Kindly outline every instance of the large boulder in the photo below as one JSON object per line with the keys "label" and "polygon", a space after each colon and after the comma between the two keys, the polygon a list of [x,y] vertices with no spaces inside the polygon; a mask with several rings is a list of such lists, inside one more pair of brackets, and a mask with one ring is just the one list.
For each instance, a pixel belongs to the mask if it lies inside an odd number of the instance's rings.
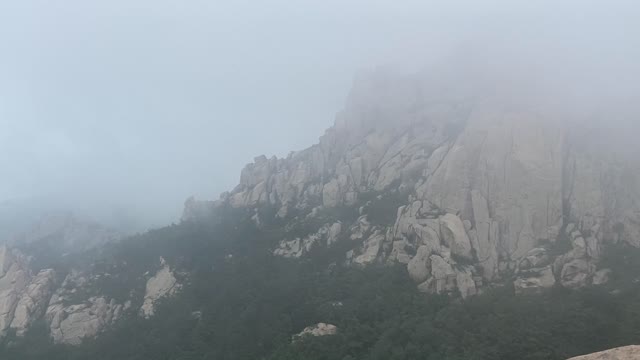
{"label": "large boulder", "polygon": [[10,327],[16,330],[16,335],[21,336],[25,334],[32,323],[39,319],[43,315],[47,308],[48,303],[53,291],[55,280],[55,272],[50,269],[46,269],[39,272],[31,281],[20,298],[16,306],[13,319]]}
{"label": "large boulder", "polygon": [[640,346],[626,346],[628,347],[623,347],[587,355],[579,356],[567,360],[635,360],[640,359]]}
{"label": "large boulder", "polygon": [[411,260],[408,264],[408,272],[411,278],[417,283],[421,283],[428,279],[431,274],[431,264],[430,257],[432,252],[430,248],[422,244],[418,249],[416,254]]}
{"label": "large boulder", "polygon": [[47,320],[49,321],[51,334],[54,342],[72,345],[77,345],[81,344],[83,340],[95,337],[108,326],[113,324],[121,316],[125,305],[117,304],[115,300],[108,300],[103,297],[92,297],[81,303],[70,305],[66,305],[64,299],[54,294],[46,313]]}
{"label": "large boulder", "polygon": [[140,311],[143,316],[148,318],[154,315],[156,303],[161,299],[175,295],[179,291],[181,286],[175,276],[169,265],[165,263],[164,259],[161,259],[162,267],[156,274],[147,281],[143,305],[141,306]]}
{"label": "large boulder", "polygon": [[321,337],[325,336],[329,336],[337,334],[338,329],[335,325],[324,323],[319,323],[308,327],[294,337],[294,339],[300,338],[306,336]]}
{"label": "large boulder", "polygon": [[440,227],[443,240],[446,245],[451,249],[451,253],[468,260],[472,260],[473,258],[472,248],[470,240],[467,234],[462,220],[457,216],[453,214],[447,214],[440,218]]}
{"label": "large boulder", "polygon": [[525,294],[538,293],[545,289],[551,288],[557,283],[551,266],[549,265],[541,268],[531,268],[520,273],[514,282],[514,286],[516,294]]}
{"label": "large boulder", "polygon": [[5,246],[0,246],[0,337],[5,336],[10,328],[15,329],[18,335],[23,335],[31,324],[42,316],[46,308],[48,299],[51,295],[54,278],[54,270],[44,270],[34,276],[31,272],[27,257],[18,251]]}

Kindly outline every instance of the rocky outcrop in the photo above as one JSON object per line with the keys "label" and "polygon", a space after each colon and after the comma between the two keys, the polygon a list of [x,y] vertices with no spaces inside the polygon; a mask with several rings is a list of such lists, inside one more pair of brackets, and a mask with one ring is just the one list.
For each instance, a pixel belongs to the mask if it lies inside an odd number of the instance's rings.
{"label": "rocky outcrop", "polygon": [[92,297],[81,303],[70,305],[65,305],[64,298],[56,294],[52,298],[46,313],[46,318],[50,325],[51,336],[56,343],[75,345],[81,344],[84,339],[93,338],[108,326],[114,324],[122,314],[126,305],[117,304],[115,300],[108,300],[103,297]]}
{"label": "rocky outcrop", "polygon": [[319,229],[316,233],[308,235],[303,238],[297,238],[290,240],[282,240],[274,251],[274,255],[290,258],[299,258],[309,253],[314,246],[321,244],[325,246],[331,246],[337,242],[342,232],[342,224],[339,222],[331,224],[326,224]]}
{"label": "rocky outcrop", "polygon": [[119,304],[113,299],[109,299],[104,296],[90,296],[86,298],[81,294],[90,284],[90,280],[86,275],[79,272],[74,271],[68,274],[60,286],[51,297],[44,317],[50,328],[50,334],[54,342],[63,344],[78,345],[85,339],[93,338],[109,326],[113,325],[131,305],[127,304]]}
{"label": "rocky outcrop", "polygon": [[337,334],[338,329],[335,325],[323,323],[319,323],[308,327],[294,337],[294,339],[300,338],[306,336],[312,336],[316,337],[329,336]]}
{"label": "rocky outcrop", "polygon": [[34,321],[38,320],[47,309],[47,305],[53,291],[55,279],[55,274],[53,270],[47,269],[39,272],[32,280],[18,302],[14,312],[13,320],[10,327],[16,330],[16,335],[20,336],[24,335]]}
{"label": "rocky outcrop", "polygon": [[623,347],[587,355],[575,357],[567,360],[633,360],[640,359],[640,346],[626,346],[628,347]]}
{"label": "rocky outcrop", "polygon": [[[311,214],[313,209],[360,207],[361,217],[353,223],[343,222],[343,230],[353,241],[353,247],[346,255],[348,263],[359,265],[390,262],[406,264],[410,275],[422,291],[444,292],[456,289],[466,296],[493,282],[514,281],[517,292],[537,291],[554,286],[574,288],[605,281],[607,277],[597,273],[602,247],[620,241],[640,247],[640,163],[637,155],[638,143],[630,136],[596,125],[582,115],[508,93],[482,93],[472,86],[440,82],[433,77],[405,77],[380,70],[357,80],[345,108],[316,145],[282,159],[259,157],[244,169],[238,187],[215,202],[204,203],[191,201],[185,212],[185,218],[197,218],[198,206],[207,208],[223,206],[246,208],[275,207],[280,220]],[[372,194],[396,194],[402,199],[394,224],[376,223],[367,202]],[[280,256],[299,257],[308,255],[313,244],[326,242],[311,238],[285,239],[273,253]]]}
{"label": "rocky outcrop", "polygon": [[161,299],[175,295],[180,289],[180,285],[174,274],[168,264],[161,257],[161,262],[162,268],[152,277],[147,282],[145,292],[144,301],[140,309],[140,313],[145,317],[148,318],[154,315],[157,302]]}
{"label": "rocky outcrop", "polygon": [[2,246],[0,250],[0,338],[6,336],[10,329],[18,336],[24,336],[35,322],[43,319],[49,326],[51,338],[57,343],[77,345],[84,339],[94,337],[107,327],[115,323],[130,305],[121,304],[104,296],[90,295],[91,277],[76,271],[69,272],[62,283],[57,283],[55,271],[46,268],[33,275],[27,257],[17,250]]}
{"label": "rocky outcrop", "polygon": [[43,314],[52,291],[52,285],[54,274],[52,270],[45,270],[34,276],[29,267],[27,258],[17,250],[11,249],[6,246],[0,246],[0,337],[5,336],[9,329],[15,329],[18,335],[23,335],[31,323],[40,318]]}

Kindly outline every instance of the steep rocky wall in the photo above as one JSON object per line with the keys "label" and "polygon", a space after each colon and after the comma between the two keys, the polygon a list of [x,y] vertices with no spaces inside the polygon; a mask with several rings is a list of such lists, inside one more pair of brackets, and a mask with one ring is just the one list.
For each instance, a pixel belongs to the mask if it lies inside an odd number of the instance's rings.
{"label": "steep rocky wall", "polygon": [[[244,208],[275,207],[279,218],[289,219],[296,214],[311,216],[316,210],[348,206],[362,207],[369,194],[401,194],[405,199],[394,224],[368,224],[366,205],[360,209],[362,218],[352,224],[343,224],[355,246],[346,255],[347,262],[364,265],[374,262],[395,261],[405,263],[425,291],[457,289],[466,294],[475,293],[472,287],[495,281],[514,279],[518,291],[525,292],[559,284],[573,288],[592,283],[598,271],[600,247],[618,241],[640,246],[640,167],[637,142],[629,141],[621,147],[617,130],[594,127],[592,122],[575,118],[570,112],[508,97],[465,92],[464,86],[425,83],[421,78],[401,77],[384,72],[377,72],[356,82],[345,109],[338,114],[335,125],[322,136],[318,144],[282,159],[259,157],[244,169],[238,187],[215,202],[188,201],[184,220],[194,219],[221,204]],[[319,234],[314,239],[284,239],[276,254],[287,256],[295,246],[297,257],[308,251],[324,235]],[[569,250],[557,255],[558,248]]]}
{"label": "steep rocky wall", "polygon": [[172,296],[178,292],[181,286],[170,267],[161,259],[161,268],[148,279],[142,303],[138,312],[130,311],[133,307],[133,296],[130,288],[130,299],[118,301],[104,294],[103,289],[96,285],[100,278],[112,276],[107,273],[96,273],[72,270],[62,279],[58,280],[55,270],[45,269],[34,274],[30,267],[29,258],[17,250],[3,245],[0,249],[0,339],[13,332],[17,336],[24,336],[35,322],[41,320],[49,327],[50,335],[54,342],[73,345],[79,345],[83,340],[95,337],[122,318],[127,313],[134,317],[136,313],[147,318],[153,315],[156,303],[161,299]]}

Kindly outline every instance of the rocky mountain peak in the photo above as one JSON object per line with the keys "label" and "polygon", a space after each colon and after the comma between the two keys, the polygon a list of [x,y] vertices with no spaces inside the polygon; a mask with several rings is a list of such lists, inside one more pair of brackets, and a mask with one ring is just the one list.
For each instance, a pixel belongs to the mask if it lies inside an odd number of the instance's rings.
{"label": "rocky mountain peak", "polygon": [[[214,202],[187,201],[184,220],[207,217],[219,206],[254,209],[256,222],[270,221],[258,210],[266,207],[275,209],[273,217],[296,222],[339,207],[359,209],[362,220],[333,219],[317,229],[318,233],[305,237],[284,239],[275,254],[302,256],[317,243],[327,243],[327,229],[337,220],[342,221],[348,237],[355,239],[354,248],[345,254],[346,260],[361,264],[391,261],[405,263],[423,291],[440,291],[456,289],[467,295],[487,284],[514,278],[517,291],[528,291],[557,285],[576,287],[590,284],[607,270],[598,268],[600,248],[610,243],[626,242],[637,247],[640,236],[640,162],[630,154],[639,149],[634,141],[611,149],[602,146],[616,138],[616,131],[602,132],[578,112],[552,106],[539,99],[529,102],[501,91],[477,92],[482,83],[467,84],[443,83],[434,76],[402,76],[381,70],[356,81],[346,106],[338,115],[334,126],[321,137],[319,143],[282,159],[259,157],[242,171],[240,185]],[[369,224],[375,208],[389,206],[385,223]],[[552,255],[559,247],[566,253]]]}

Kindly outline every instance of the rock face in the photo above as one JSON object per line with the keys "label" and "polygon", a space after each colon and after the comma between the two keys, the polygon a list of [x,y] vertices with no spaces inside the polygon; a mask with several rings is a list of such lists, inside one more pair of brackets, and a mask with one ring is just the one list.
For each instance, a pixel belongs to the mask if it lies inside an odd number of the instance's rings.
{"label": "rock face", "polygon": [[156,303],[161,299],[174,295],[179,291],[180,285],[170,267],[165,263],[164,259],[161,259],[162,268],[152,277],[147,281],[143,305],[140,307],[140,312],[144,317],[148,318],[154,315]]}
{"label": "rock face", "polygon": [[300,333],[293,338],[299,338],[305,336],[315,336],[313,337],[328,336],[335,335],[339,329],[335,325],[323,323],[319,323],[315,325],[307,327]]}
{"label": "rock face", "polygon": [[85,339],[92,338],[96,336],[107,327],[115,323],[130,305],[117,303],[114,299],[109,299],[103,296],[91,296],[86,299],[78,295],[88,284],[90,280],[83,274],[76,272],[71,272],[51,297],[44,317],[50,328],[50,332],[53,342],[74,345],[78,345]]}
{"label": "rock face", "polygon": [[85,338],[92,338],[98,335],[100,331],[117,321],[125,306],[117,303],[113,299],[109,301],[103,297],[91,297],[87,301],[80,304],[65,305],[63,298],[58,295],[54,295],[47,310],[46,317],[50,324],[51,336],[56,343],[61,343],[73,345],[79,345]]}
{"label": "rock face", "polygon": [[640,346],[629,346],[627,347],[623,347],[601,352],[593,354],[575,357],[567,360],[633,360],[640,359]]}
{"label": "rock face", "polygon": [[45,311],[47,306],[47,302],[53,290],[55,274],[53,270],[49,269],[40,271],[32,280],[30,285],[26,289],[19,301],[15,309],[13,320],[11,324],[11,328],[16,329],[16,334],[20,336],[24,335],[34,321],[40,318]]}
{"label": "rock face", "polygon": [[5,245],[0,247],[0,338],[6,336],[11,329],[18,336],[23,336],[36,321],[44,319],[45,323],[49,325],[51,338],[57,343],[76,345],[81,343],[83,339],[95,337],[101,331],[116,322],[131,304],[118,304],[115,300],[102,296],[89,296],[87,290],[90,285],[90,279],[81,273],[73,271],[67,275],[62,283],[56,282],[56,273],[50,269],[44,269],[35,274],[31,271],[28,259],[18,250],[9,248]]}
{"label": "rock face", "polygon": [[41,317],[45,310],[53,289],[54,272],[50,270],[44,270],[34,276],[29,268],[27,258],[16,250],[10,249],[6,246],[0,246],[0,337],[5,336],[9,329],[15,329],[18,335],[23,335],[31,323]]}
{"label": "rock face", "polygon": [[308,235],[302,239],[300,238],[296,238],[292,240],[282,240],[274,251],[274,255],[290,258],[299,258],[309,253],[313,247],[321,243],[327,246],[330,246],[338,240],[342,232],[342,224],[339,222],[331,224],[326,224],[323,226],[315,233]]}
{"label": "rock face", "polygon": [[[472,86],[440,81],[434,76],[405,77],[385,71],[377,71],[356,81],[345,108],[317,144],[305,150],[291,153],[286,159],[259,157],[242,171],[240,185],[214,202],[189,201],[184,214],[186,220],[207,216],[211,209],[220,206],[255,209],[265,206],[276,208],[276,217],[285,220],[312,215],[312,209],[361,208],[361,217],[355,222],[341,224],[353,245],[346,255],[348,262],[359,265],[392,262],[407,264],[410,275],[423,291],[448,291],[456,289],[466,296],[474,293],[485,284],[512,280],[518,292],[525,293],[555,286],[574,288],[604,281],[608,278],[597,271],[601,247],[621,241],[640,247],[640,161],[636,155],[640,149],[637,141],[622,141],[616,130],[598,127],[586,116],[507,94],[481,94]],[[375,223],[368,205],[372,194],[393,194],[401,199],[395,223]],[[305,257],[319,238],[284,239],[274,254],[289,257]],[[557,254],[554,249],[564,248],[566,252]]]}

